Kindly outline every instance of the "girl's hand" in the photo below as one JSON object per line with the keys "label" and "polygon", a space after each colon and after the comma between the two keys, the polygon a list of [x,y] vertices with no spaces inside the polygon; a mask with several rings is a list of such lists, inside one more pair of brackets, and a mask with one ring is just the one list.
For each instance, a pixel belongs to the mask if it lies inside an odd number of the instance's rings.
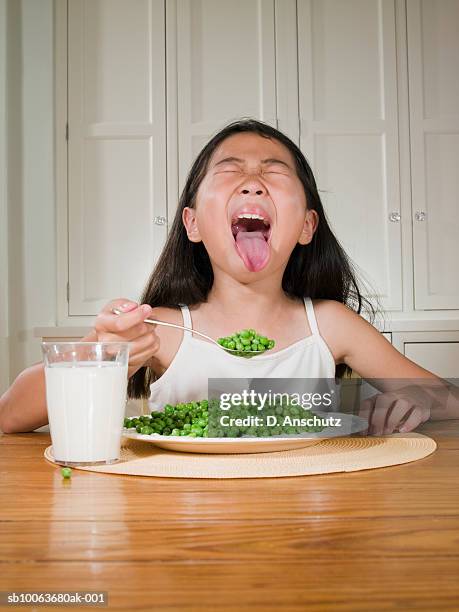
{"label": "girl's hand", "polygon": [[390,392],[377,394],[363,401],[360,406],[359,416],[368,421],[368,429],[360,433],[363,435],[378,435],[390,434],[396,431],[403,433],[411,431],[429,419],[431,415],[431,401],[426,398],[424,394],[412,393],[406,390],[399,390]]}
{"label": "girl's hand", "polygon": [[[106,305],[97,317],[95,323],[95,331],[99,342],[130,342],[128,376],[130,377],[141,367],[158,351],[160,342],[155,330],[156,325],[144,323],[144,319],[150,317],[152,313],[152,307],[146,304],[141,305],[125,299],[118,299],[110,302]],[[113,307],[119,309],[123,314],[115,315],[112,311]]]}

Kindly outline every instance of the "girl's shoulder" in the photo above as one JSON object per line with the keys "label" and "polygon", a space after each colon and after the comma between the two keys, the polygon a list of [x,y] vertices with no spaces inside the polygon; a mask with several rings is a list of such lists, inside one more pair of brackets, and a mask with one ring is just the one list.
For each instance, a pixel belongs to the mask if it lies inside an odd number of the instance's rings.
{"label": "girl's shoulder", "polygon": [[334,324],[336,324],[337,320],[341,320],[344,318],[354,317],[362,318],[360,315],[346,305],[335,300],[325,299],[312,299],[312,301],[319,328],[320,330],[320,323],[327,328]]}
{"label": "girl's shoulder", "polygon": [[348,349],[349,337],[353,334],[352,330],[359,326],[362,323],[370,326],[360,315],[344,304],[335,300],[323,299],[313,299],[312,301],[319,331],[320,334],[328,346],[335,360],[336,364],[344,363],[344,358]]}
{"label": "girl's shoulder", "polygon": [[319,299],[312,299],[313,307],[319,333],[327,345],[334,359],[336,364],[342,363],[344,355],[342,353],[338,344],[334,328],[334,320],[336,316],[336,309],[335,304],[339,304],[333,300]]}
{"label": "girl's shoulder", "polygon": [[345,363],[362,377],[366,379],[375,378],[381,379],[388,378],[422,378],[435,376],[401,354],[379,330],[362,316],[344,304],[331,300],[312,300],[320,333],[329,347],[337,363]]}

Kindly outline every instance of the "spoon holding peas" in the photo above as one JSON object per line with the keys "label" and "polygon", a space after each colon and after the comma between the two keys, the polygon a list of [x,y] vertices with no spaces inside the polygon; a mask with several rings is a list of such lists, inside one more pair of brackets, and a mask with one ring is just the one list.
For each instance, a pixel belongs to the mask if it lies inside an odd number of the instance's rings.
{"label": "spoon holding peas", "polygon": [[[208,340],[223,350],[234,355],[247,358],[263,354],[265,351],[273,348],[275,344],[274,340],[269,339],[264,336],[260,336],[254,329],[248,329],[235,333],[231,336],[219,338],[217,341],[207,335],[182,325],[146,318],[144,322],[150,324],[160,325],[184,330],[200,336]],[[117,315],[123,314],[119,309],[113,308],[112,312]]]}

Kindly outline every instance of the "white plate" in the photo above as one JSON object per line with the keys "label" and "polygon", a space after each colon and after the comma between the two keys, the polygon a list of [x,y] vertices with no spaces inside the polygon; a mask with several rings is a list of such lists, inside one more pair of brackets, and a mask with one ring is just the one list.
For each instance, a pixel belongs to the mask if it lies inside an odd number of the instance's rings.
{"label": "white plate", "polygon": [[148,442],[165,449],[182,452],[199,453],[225,454],[270,452],[295,449],[315,444],[321,440],[335,437],[346,436],[366,429],[368,425],[366,420],[358,416],[334,412],[326,413],[315,412],[319,416],[341,418],[341,427],[328,427],[320,432],[279,436],[274,436],[267,438],[250,437],[230,438],[208,438],[180,436],[166,436],[158,434],[145,435],[137,433],[134,429],[123,429],[123,434],[126,438]]}

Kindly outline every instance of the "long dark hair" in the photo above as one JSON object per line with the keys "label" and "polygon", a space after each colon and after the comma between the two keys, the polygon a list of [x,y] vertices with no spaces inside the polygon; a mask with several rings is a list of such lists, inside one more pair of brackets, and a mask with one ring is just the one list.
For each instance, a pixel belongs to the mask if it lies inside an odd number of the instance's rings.
{"label": "long dark hair", "polygon": [[[312,171],[302,152],[286,135],[265,123],[249,118],[232,122],[214,135],[197,156],[191,168],[181,195],[175,217],[164,248],[144,290],[141,301],[155,307],[160,306],[176,308],[181,304],[191,305],[205,302],[213,283],[213,272],[208,254],[202,242],[194,243],[188,239],[182,220],[182,212],[185,207],[195,207],[198,189],[207,172],[209,162],[215,150],[227,138],[240,132],[249,132],[278,141],[290,151],[295,161],[297,174],[304,188],[308,208],[316,210],[319,218],[318,226],[311,242],[306,245],[296,245],[292,252],[283,275],[282,286],[287,295],[300,298],[306,297],[329,299],[346,304],[358,313],[367,310],[370,321],[374,321],[376,311],[369,300],[363,297],[357,284],[355,268],[331,230],[324,211]],[[155,377],[150,368],[142,367],[129,380],[128,392],[130,397],[148,397],[149,386]],[[344,363],[336,366],[336,376],[340,378],[352,371]]]}

